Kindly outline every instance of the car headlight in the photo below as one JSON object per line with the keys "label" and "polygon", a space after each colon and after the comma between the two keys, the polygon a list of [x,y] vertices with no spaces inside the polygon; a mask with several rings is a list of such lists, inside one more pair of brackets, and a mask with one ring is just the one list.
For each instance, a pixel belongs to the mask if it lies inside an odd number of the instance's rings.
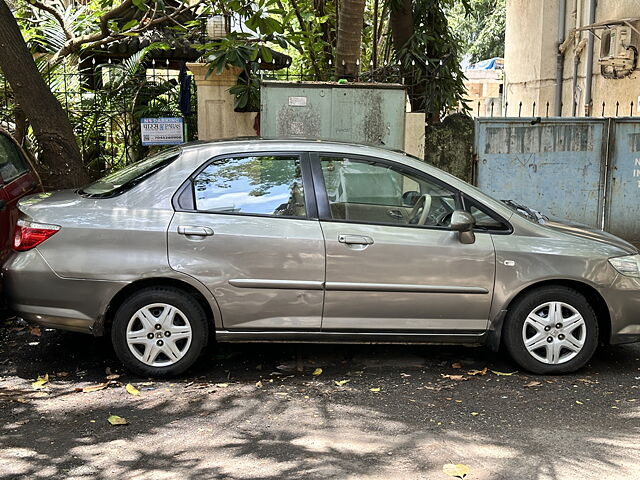
{"label": "car headlight", "polygon": [[640,278],[640,255],[632,255],[628,256],[611,258],[609,260],[610,264],[620,273],[627,276],[633,277]]}

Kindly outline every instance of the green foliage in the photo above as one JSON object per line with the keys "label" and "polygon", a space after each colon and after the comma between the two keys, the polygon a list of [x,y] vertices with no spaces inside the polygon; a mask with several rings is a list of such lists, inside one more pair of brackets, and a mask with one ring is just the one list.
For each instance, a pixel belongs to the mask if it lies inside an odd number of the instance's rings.
{"label": "green foliage", "polygon": [[465,9],[461,4],[455,4],[447,10],[447,15],[455,40],[460,46],[460,55],[468,57],[469,62],[474,63],[486,59],[504,56],[505,29],[506,23],[506,0],[470,0],[469,8]]}
{"label": "green foliage", "polygon": [[[413,6],[414,32],[413,36],[405,46],[395,54],[395,58],[401,64],[403,72],[408,72],[413,92],[411,103],[414,111],[425,111],[428,121],[436,122],[448,111],[458,107],[467,108],[464,99],[465,94],[464,77],[459,61],[460,51],[457,43],[449,27],[445,11],[454,5],[454,0],[441,0],[437,1],[416,1]],[[468,7],[467,0],[461,2],[462,8]]]}

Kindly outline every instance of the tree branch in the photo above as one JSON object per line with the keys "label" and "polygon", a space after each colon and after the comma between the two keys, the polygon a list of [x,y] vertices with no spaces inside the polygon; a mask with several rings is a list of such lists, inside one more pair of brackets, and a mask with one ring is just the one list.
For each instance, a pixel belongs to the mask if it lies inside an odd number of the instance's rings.
{"label": "tree branch", "polygon": [[56,9],[37,0],[31,0],[30,4],[34,7],[47,12],[55,18],[55,19],[60,25],[68,41],[74,37],[69,30],[62,16]]}
{"label": "tree branch", "polygon": [[147,11],[140,23],[136,26],[124,32],[113,32],[109,27],[109,21],[118,19],[130,9],[133,8],[133,0],[126,0],[118,6],[108,11],[100,17],[99,21],[100,31],[95,33],[72,37],[66,42],[64,47],[55,55],[54,60],[67,56],[77,51],[81,46],[86,45],[90,48],[93,48],[108,44],[119,39],[124,38],[127,34],[134,33],[138,34],[148,30],[153,27],[169,21],[175,21],[175,18],[186,12],[194,9],[205,3],[206,0],[201,0],[191,5],[183,1],[180,6],[175,8],[173,12],[154,18],[157,12],[155,5],[150,16]]}

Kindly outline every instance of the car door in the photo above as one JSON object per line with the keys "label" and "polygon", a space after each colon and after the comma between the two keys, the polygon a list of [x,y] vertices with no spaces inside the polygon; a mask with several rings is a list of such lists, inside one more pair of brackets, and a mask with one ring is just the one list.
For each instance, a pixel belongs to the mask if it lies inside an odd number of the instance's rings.
{"label": "car door", "polygon": [[175,270],[189,274],[204,283],[214,295],[220,309],[224,328],[228,330],[269,330],[273,329],[320,330],[321,322],[325,266],[324,241],[318,219],[307,154],[300,153],[252,153],[215,157],[205,164],[183,188],[178,198],[178,204],[168,232],[169,262]]}
{"label": "car door", "polygon": [[442,182],[423,173],[386,160],[337,154],[318,154],[312,156],[319,210],[326,248],[326,268],[325,299],[322,330],[356,330],[479,333],[487,328],[494,284],[495,256],[493,243],[490,234],[477,234],[474,244],[461,244],[458,233],[447,228],[452,211],[463,207],[459,193]]}
{"label": "car door", "polygon": [[10,251],[13,238],[13,231],[17,218],[18,212],[16,206],[19,199],[24,196],[41,190],[39,180],[26,158],[22,150],[6,132],[0,129],[0,265],[5,261]]}

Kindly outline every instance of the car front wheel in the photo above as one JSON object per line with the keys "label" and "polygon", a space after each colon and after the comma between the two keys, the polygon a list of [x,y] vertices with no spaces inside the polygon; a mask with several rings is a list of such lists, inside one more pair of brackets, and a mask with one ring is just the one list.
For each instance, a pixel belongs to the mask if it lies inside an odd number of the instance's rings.
{"label": "car front wheel", "polygon": [[135,293],[120,306],[114,318],[111,335],[115,352],[127,369],[141,376],[160,377],[168,377],[178,375],[194,364],[206,347],[208,336],[208,322],[203,309],[195,299],[178,289],[167,287],[145,288]]}
{"label": "car front wheel", "polygon": [[523,368],[536,374],[559,374],[573,372],[584,366],[590,359],[596,350],[598,338],[598,324],[595,312],[585,297],[577,291],[570,288],[558,286],[550,286],[531,291],[518,299],[510,309],[505,322],[504,333],[504,343],[512,358]]}

